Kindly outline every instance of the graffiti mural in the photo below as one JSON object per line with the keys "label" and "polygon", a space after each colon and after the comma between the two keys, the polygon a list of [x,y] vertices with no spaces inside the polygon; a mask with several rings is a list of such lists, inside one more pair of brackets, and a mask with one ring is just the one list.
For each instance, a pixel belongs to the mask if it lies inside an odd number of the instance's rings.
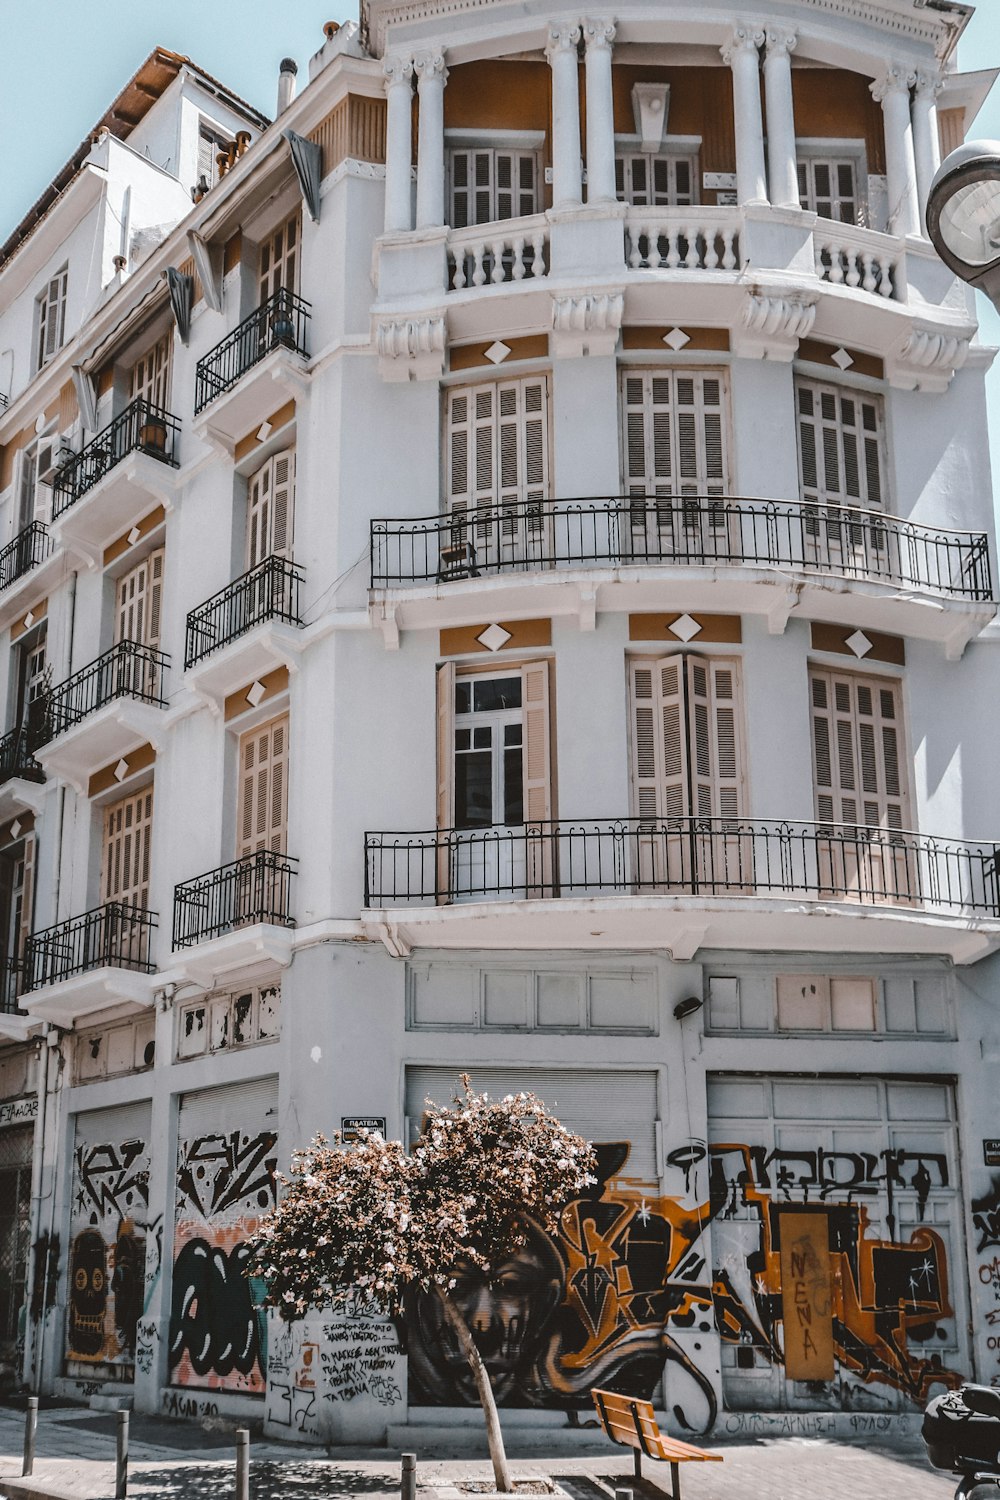
{"label": "graffiti mural", "polygon": [[[810,1386],[808,1397],[815,1405],[865,1409],[865,1391],[885,1392],[884,1406],[891,1411],[907,1400],[921,1406],[933,1390],[961,1383],[938,1351],[951,1317],[946,1246],[939,1232],[920,1222],[904,1236],[898,1226],[900,1196],[922,1216],[932,1190],[949,1186],[947,1160],[937,1153],[816,1151],[787,1153],[743,1143],[710,1145],[693,1140],[668,1153],[667,1164],[679,1177],[674,1196],[626,1179],[629,1143],[598,1144],[598,1185],[565,1208],[557,1237],[532,1232],[525,1248],[490,1280],[470,1265],[454,1292],[486,1362],[500,1405],[590,1410],[593,1385],[657,1400],[664,1375],[671,1413],[682,1429],[707,1431],[717,1419],[716,1385],[708,1365],[713,1333],[783,1380],[785,1312],[781,1270],[781,1215],[785,1207],[815,1213],[825,1222],[829,1246],[829,1327],[838,1377]],[[475,1404],[471,1373],[433,1297],[415,1291],[406,1305],[404,1323],[411,1403],[431,1405]],[[815,1305],[827,1305],[815,1288]]]}
{"label": "graffiti mural", "polygon": [[[148,1196],[149,1154],[146,1139],[133,1136],[124,1139],[78,1140],[74,1151],[72,1223],[69,1266],[67,1337],[67,1373],[127,1381],[133,1379],[137,1324],[142,1308],[145,1273],[145,1225]],[[41,1286],[37,1287],[37,1301],[41,1302]]]}
{"label": "graffiti mural", "polygon": [[189,1387],[264,1394],[266,1358],[266,1321],[258,1305],[264,1292],[258,1281],[243,1275],[250,1254],[246,1242],[275,1201],[276,1133],[268,1130],[240,1129],[207,1134],[179,1141],[176,1183],[176,1209],[169,1354],[171,1384]]}

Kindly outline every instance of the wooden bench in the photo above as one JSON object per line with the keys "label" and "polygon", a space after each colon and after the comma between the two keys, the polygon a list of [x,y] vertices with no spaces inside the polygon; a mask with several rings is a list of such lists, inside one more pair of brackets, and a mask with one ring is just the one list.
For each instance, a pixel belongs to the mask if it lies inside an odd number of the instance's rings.
{"label": "wooden bench", "polygon": [[591,1393],[605,1433],[613,1443],[634,1448],[634,1471],[637,1478],[642,1478],[642,1457],[668,1462],[671,1469],[671,1489],[673,1500],[680,1500],[679,1465],[686,1462],[723,1461],[722,1454],[708,1452],[660,1433],[651,1402],[595,1388]]}

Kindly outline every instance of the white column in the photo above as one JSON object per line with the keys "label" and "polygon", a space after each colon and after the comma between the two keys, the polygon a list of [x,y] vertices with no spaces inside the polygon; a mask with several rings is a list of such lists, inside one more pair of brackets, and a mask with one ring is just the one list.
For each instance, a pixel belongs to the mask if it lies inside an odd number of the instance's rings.
{"label": "white column", "polygon": [[614,21],[589,19],[584,22],[586,83],[586,119],[587,203],[612,202],[616,200],[614,121],[612,79],[612,47],[615,35]]}
{"label": "white column", "polygon": [[758,50],[765,40],[763,31],[745,26],[736,26],[730,41],[721,51],[723,59],[733,70],[735,140],[736,146],[737,193],[739,204],[768,203],[767,195],[761,106]]}
{"label": "white column", "polygon": [[412,95],[412,60],[407,57],[385,58],[383,65],[384,81],[387,97],[385,199],[385,227],[386,233],[411,230]]}
{"label": "white column", "polygon": [[798,181],[791,66],[791,53],[797,45],[796,33],[777,29],[768,29],[766,36],[766,51],[764,68],[770,202],[777,206],[797,207],[800,202]]}
{"label": "white column", "polygon": [[550,27],[546,53],[552,72],[552,124],[553,206],[557,209],[578,206],[582,200],[580,157],[579,89],[577,48],[580,37],[580,27],[567,24]]}
{"label": "white column", "polygon": [[884,73],[871,87],[873,98],[882,105],[884,121],[890,232],[899,235],[919,235],[921,231],[917,191],[913,133],[910,109],[910,89],[915,77],[899,64],[888,64]]}
{"label": "white column", "polygon": [[941,161],[940,140],[937,107],[937,100],[944,85],[940,74],[919,70],[917,74],[912,110],[912,125],[921,232],[925,233],[925,216],[930,187]]}
{"label": "white column", "polygon": [[413,61],[418,80],[418,148],[416,214],[416,229],[442,226],[444,221],[444,87],[448,76],[443,51],[439,49],[418,54]]}

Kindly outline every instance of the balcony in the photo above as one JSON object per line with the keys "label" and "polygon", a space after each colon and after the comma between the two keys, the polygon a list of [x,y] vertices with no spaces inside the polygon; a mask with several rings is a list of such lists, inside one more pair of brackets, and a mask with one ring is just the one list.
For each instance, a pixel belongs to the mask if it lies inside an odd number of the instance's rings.
{"label": "balcony", "polygon": [[541,278],[546,275],[549,262],[548,227],[544,213],[530,217],[449,231],[447,238],[448,283],[450,290],[459,291]]}
{"label": "balcony", "polygon": [[291,884],[296,872],[296,859],[265,848],[175,887],[173,917],[173,949],[187,950],[199,944],[198,951],[179,960],[184,975],[195,980],[239,971],[265,960],[284,967],[291,959],[291,930],[296,925],[291,913]]}
{"label": "balcony", "polygon": [[151,1002],[152,992],[147,976],[156,968],[151,956],[151,933],[158,927],[157,915],[131,903],[110,902],[29,936],[25,947],[24,966],[25,1007],[34,1016],[68,1026],[83,1016],[127,1000],[142,1004]]}
{"label": "balcony", "polygon": [[[520,611],[567,613],[574,601],[563,586],[570,571],[590,575],[583,583],[596,590],[598,608],[662,608],[662,572],[668,572],[678,591],[670,599],[679,609],[717,608],[714,581],[727,578],[727,608],[787,616],[792,607],[803,617],[838,621],[848,614],[856,624],[963,644],[994,615],[987,534],[932,528],[872,510],[806,503],[708,496],[656,497],[636,496],[498,504],[417,519],[375,520],[371,523],[371,589],[399,591],[398,624],[411,628],[482,615],[485,593],[492,613],[512,616]],[[655,567],[660,585],[648,582]]]}
{"label": "balcony", "polygon": [[194,409],[199,432],[231,449],[238,438],[253,429],[306,387],[307,325],[311,315],[310,304],[283,287],[274,293],[196,364]]}
{"label": "balcony", "polygon": [[740,234],[741,218],[739,209],[696,208],[630,207],[627,211],[625,241],[625,262],[630,270],[722,271],[732,273],[740,268]]}
{"label": "balcony", "polygon": [[11,1040],[26,1040],[31,1020],[20,1007],[19,1001],[24,989],[24,963],[11,955],[0,958],[0,1038]]}
{"label": "balcony", "polygon": [[944,953],[963,963],[1000,944],[1000,845],[947,841],[915,833],[794,821],[681,819],[671,820],[622,819],[536,822],[519,826],[418,833],[376,833],[366,835],[365,906],[379,911],[380,922],[409,942],[461,947],[485,944],[502,935],[515,946],[669,947],[676,958],[690,958],[700,947]]}
{"label": "balcony", "polygon": [[239,578],[188,614],[186,625],[185,672],[207,657],[264,623],[275,620],[297,627],[302,625],[300,599],[303,573],[285,558],[271,556]]}
{"label": "balcony", "polygon": [[53,540],[69,547],[96,563],[101,561],[104,548],[156,503],[171,504],[180,424],[169,412],[139,397],[57,472],[53,486]]}
{"label": "balcony", "polygon": [[40,787],[45,780],[44,769],[33,755],[29,745],[29,734],[26,726],[18,726],[0,739],[0,821],[5,822],[27,811],[37,815],[41,812],[44,795]]}
{"label": "balcony", "polygon": [[32,522],[18,533],[10,543],[0,551],[0,591],[5,591],[49,556],[51,548],[47,527],[38,522]]}
{"label": "balcony", "polygon": [[89,771],[155,736],[165,702],[163,695],[164,673],[170,659],[156,649],[125,639],[45,694],[33,704],[27,740],[43,769],[82,787]]}

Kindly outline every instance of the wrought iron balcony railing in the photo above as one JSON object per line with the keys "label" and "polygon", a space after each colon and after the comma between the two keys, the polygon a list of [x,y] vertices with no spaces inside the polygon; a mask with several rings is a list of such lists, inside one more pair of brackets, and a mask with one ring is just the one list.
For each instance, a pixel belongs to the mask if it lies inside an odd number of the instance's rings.
{"label": "wrought iron balcony railing", "polygon": [[365,903],[370,907],[475,899],[490,901],[619,895],[623,896],[776,897],[870,907],[911,908],[1000,919],[999,845],[947,841],[916,833],[855,826],[783,821],[679,818],[668,820],[621,819],[544,821],[512,826],[416,833],[367,833]]}
{"label": "wrought iron balcony railing", "polygon": [[175,887],[173,917],[173,948],[184,947],[244,927],[261,923],[292,927],[296,924],[291,914],[291,882],[296,873],[297,859],[271,850],[259,850]]}
{"label": "wrought iron balcony railing", "polygon": [[18,1014],[18,998],[24,987],[24,964],[19,960],[10,956],[0,957],[0,1014]]}
{"label": "wrought iron balcony railing", "polygon": [[130,640],[124,640],[117,643],[97,659],[39,697],[31,707],[28,724],[29,749],[35,750],[114,700],[128,698],[156,706],[164,706],[163,677],[170,658],[158,650]]}
{"label": "wrought iron balcony railing", "polygon": [[26,941],[24,963],[25,976],[24,989],[30,991],[106,966],[152,973],[155,966],[150,957],[150,934],[158,925],[156,914],[131,903],[108,902],[80,916],[71,918],[31,935]]}
{"label": "wrought iron balcony railing", "polygon": [[42,523],[34,521],[20,531],[0,552],[0,591],[4,590],[26,574],[49,555],[50,545],[48,530]]}
{"label": "wrought iron balcony railing", "polygon": [[175,451],[180,424],[172,414],[142,398],[136,398],[77,454],[59,469],[53,484],[53,518],[57,518],[104,478],[109,472],[131,453],[144,453],[172,467],[177,467]]}
{"label": "wrought iron balcony railing", "polygon": [[302,623],[300,598],[303,573],[284,557],[271,556],[227,586],[188,614],[186,625],[185,670],[263,622],[276,619],[299,627]]}
{"label": "wrought iron balcony railing", "polygon": [[38,782],[42,782],[45,778],[43,769],[34,758],[29,747],[29,733],[27,727],[21,725],[0,738],[0,785],[15,778]]}
{"label": "wrought iron balcony railing", "polygon": [[650,565],[773,568],[877,582],[969,600],[990,600],[992,588],[987,534],[930,527],[871,510],[822,504],[706,496],[660,497],[641,495],[571,500],[537,500],[485,505],[417,519],[378,519],[371,522],[371,588],[377,589],[564,567],[629,567]]}
{"label": "wrought iron balcony railing", "polygon": [[306,324],[311,316],[310,303],[281,287],[196,364],[194,411],[196,415],[215,399],[235,386],[244,374],[275,349],[284,348],[306,355]]}

